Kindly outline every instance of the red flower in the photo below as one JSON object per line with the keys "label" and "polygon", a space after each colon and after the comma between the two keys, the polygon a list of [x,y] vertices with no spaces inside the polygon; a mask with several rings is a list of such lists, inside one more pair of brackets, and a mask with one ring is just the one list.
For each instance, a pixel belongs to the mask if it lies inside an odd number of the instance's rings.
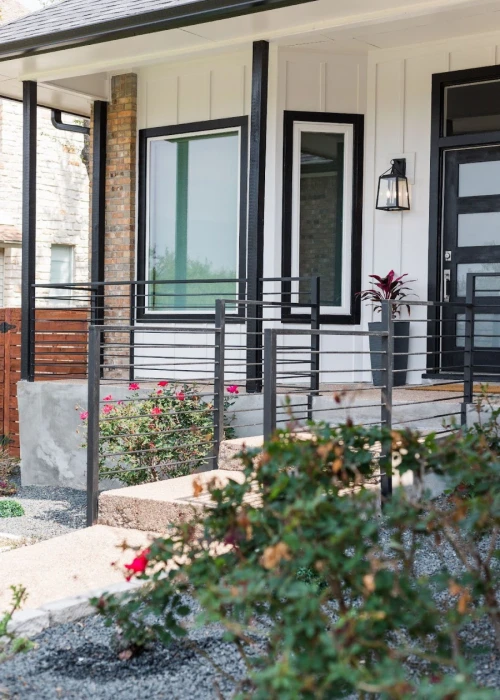
{"label": "red flower", "polygon": [[126,564],[125,567],[130,573],[126,576],[126,580],[130,581],[133,575],[143,574],[147,568],[148,562],[148,556],[150,552],[150,549],[146,549],[137,556],[130,564]]}
{"label": "red flower", "polygon": [[109,405],[105,405],[107,406],[104,406],[103,411],[102,409],[103,414],[109,414],[114,410],[113,406]]}
{"label": "red flower", "polygon": [[185,399],[185,393],[181,391],[180,391],[176,394],[176,398],[180,401],[184,401]]}
{"label": "red flower", "polygon": [[228,393],[237,395],[239,394],[239,390],[237,385],[232,385],[227,388]]}
{"label": "red flower", "polygon": [[161,388],[156,390],[156,395],[160,396],[163,395],[163,390]]}
{"label": "red flower", "polygon": [[112,400],[112,395],[108,395],[107,397],[104,397],[103,401],[112,401],[113,399]]}
{"label": "red flower", "polygon": [[163,388],[168,386],[169,382],[165,380],[158,382],[158,386]]}
{"label": "red flower", "polygon": [[84,412],[80,413],[80,418],[82,421],[88,419],[89,413],[88,411],[82,411]]}
{"label": "red flower", "polygon": [[138,383],[133,382],[129,384],[129,390],[131,391],[135,391],[140,389],[140,387]]}
{"label": "red flower", "polygon": [[158,415],[162,414],[162,410],[158,407],[154,407],[151,411],[151,415]]}

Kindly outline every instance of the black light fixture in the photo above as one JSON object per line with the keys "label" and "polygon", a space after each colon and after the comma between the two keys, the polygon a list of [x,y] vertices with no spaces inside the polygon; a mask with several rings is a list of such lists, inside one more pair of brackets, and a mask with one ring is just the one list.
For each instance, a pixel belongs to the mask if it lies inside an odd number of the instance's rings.
{"label": "black light fixture", "polygon": [[408,182],[406,175],[406,158],[396,159],[391,161],[391,168],[380,176],[377,195],[376,209],[386,211],[405,211],[410,210],[410,204]]}

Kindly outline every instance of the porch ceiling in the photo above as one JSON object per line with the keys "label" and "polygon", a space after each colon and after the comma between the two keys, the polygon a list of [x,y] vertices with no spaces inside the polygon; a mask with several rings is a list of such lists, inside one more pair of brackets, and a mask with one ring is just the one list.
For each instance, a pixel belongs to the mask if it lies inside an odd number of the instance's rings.
{"label": "porch ceiling", "polygon": [[[249,48],[253,40],[266,39],[278,45],[339,53],[364,53],[375,50],[422,43],[500,30],[500,6],[497,0],[416,0],[401,7],[401,0],[377,0],[377,9],[373,10],[373,0],[294,0],[300,4],[225,19],[195,24],[189,19],[184,27],[93,43],[80,41],[80,45],[70,48],[50,47],[42,49],[43,53],[29,52],[15,59],[2,58],[2,44],[0,44],[0,95],[21,98],[21,80],[31,79],[39,82],[40,104],[88,115],[92,99],[106,98],[108,75],[133,69],[145,64],[186,59],[216,52]],[[186,7],[201,4],[193,0]]]}

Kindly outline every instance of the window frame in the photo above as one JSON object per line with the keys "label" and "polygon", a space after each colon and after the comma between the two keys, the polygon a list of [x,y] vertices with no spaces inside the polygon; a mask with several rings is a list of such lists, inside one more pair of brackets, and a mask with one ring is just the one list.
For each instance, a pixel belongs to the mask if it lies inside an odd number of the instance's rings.
{"label": "window frame", "polygon": [[[194,311],[176,312],[162,310],[154,311],[147,308],[146,286],[147,276],[149,230],[148,219],[149,193],[149,143],[166,137],[195,136],[220,132],[239,131],[240,145],[239,162],[240,166],[239,179],[239,228],[237,244],[238,289],[236,298],[244,299],[246,289],[247,249],[247,194],[248,172],[248,116],[181,124],[164,127],[157,127],[139,130],[138,199],[137,264],[137,295],[135,317],[137,321],[157,322],[168,321],[196,322],[214,320],[215,310],[211,313]],[[245,309],[241,306],[236,315],[242,315]]]}
{"label": "window frame", "polygon": [[[320,324],[330,324],[355,325],[360,323],[360,299],[356,295],[361,285],[363,170],[364,116],[356,114],[284,111],[283,179],[282,264],[282,276],[287,277],[297,276],[299,262],[294,253],[298,250],[299,240],[299,231],[298,222],[300,211],[300,201],[298,189],[298,179],[300,175],[300,134],[310,126],[310,131],[321,132],[321,124],[330,127],[337,125],[341,128],[338,133],[344,133],[347,146],[348,134],[352,130],[352,163],[347,163],[347,156],[350,149],[345,148],[344,174],[348,174],[352,182],[350,191],[344,191],[344,203],[349,208],[350,232],[346,232],[344,225],[343,250],[343,269],[342,282],[343,298],[341,307],[322,307],[320,315]],[[282,314],[282,321],[296,323],[310,323],[310,314],[294,313],[290,307],[284,307]],[[293,289],[290,283],[284,284],[283,303],[289,302]],[[346,274],[344,266],[346,252],[348,252],[349,261]]]}
{"label": "window frame", "polygon": [[[49,297],[52,296],[56,297],[61,294],[61,290],[66,286],[73,285],[75,278],[75,245],[66,243],[50,243],[50,258],[49,279],[49,283],[59,285],[59,289],[51,287]],[[52,270],[53,252],[55,248],[66,249],[69,253],[69,263],[70,277],[69,282],[53,282],[52,277]],[[68,299],[53,299],[51,303],[57,306],[71,305],[73,302],[73,291],[70,287],[65,293],[65,297],[67,295]]]}

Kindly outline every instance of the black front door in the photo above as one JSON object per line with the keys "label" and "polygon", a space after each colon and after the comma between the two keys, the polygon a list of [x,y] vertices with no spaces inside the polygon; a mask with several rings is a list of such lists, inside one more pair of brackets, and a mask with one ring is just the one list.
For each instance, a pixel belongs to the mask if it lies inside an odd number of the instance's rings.
{"label": "black front door", "polygon": [[[499,273],[499,278],[478,278],[477,283],[478,295],[484,304],[497,304],[496,313],[489,313],[484,309],[478,309],[475,318],[474,363],[476,374],[486,375],[497,373],[500,369],[500,145],[447,151],[444,155],[444,168],[442,270],[442,301],[465,302],[467,273]],[[464,325],[464,311],[460,308],[447,307],[443,310],[442,339],[442,370],[459,373],[463,371]]]}

